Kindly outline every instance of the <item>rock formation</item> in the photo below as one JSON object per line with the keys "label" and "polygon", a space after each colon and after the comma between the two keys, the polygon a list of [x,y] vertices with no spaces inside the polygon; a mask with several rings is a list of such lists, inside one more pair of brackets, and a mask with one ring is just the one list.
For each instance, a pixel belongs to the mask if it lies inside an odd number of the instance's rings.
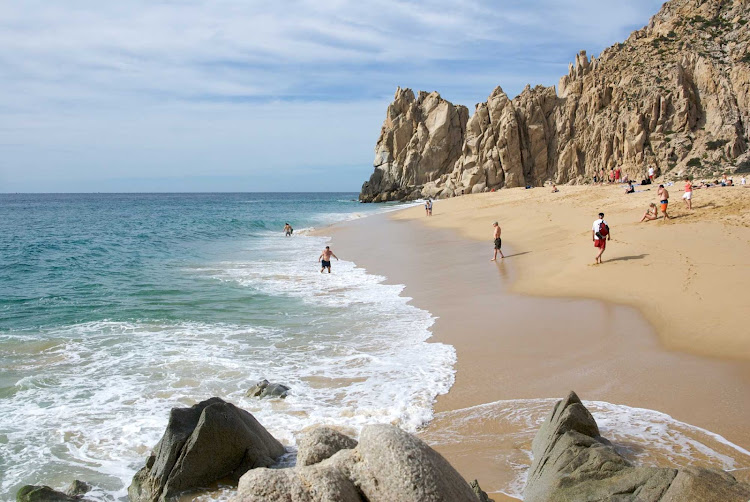
{"label": "rock formation", "polygon": [[16,502],[86,502],[86,498],[82,497],[92,489],[87,483],[78,480],[74,480],[65,492],[56,491],[48,486],[43,486],[27,485],[23,487],[16,493]]}
{"label": "rock formation", "polygon": [[468,114],[467,107],[456,106],[440,97],[437,92],[430,93],[420,92],[416,99],[412,90],[398,88],[393,102],[389,107],[375,150],[375,171],[368,182],[363,185],[360,200],[367,202],[377,202],[419,196],[419,191],[414,188],[437,179],[450,172],[460,155]]}
{"label": "rock formation", "polygon": [[[359,442],[353,449],[343,449],[319,463],[288,469],[254,469],[241,478],[238,492],[231,502],[393,502],[476,502],[480,500],[471,487],[443,457],[416,437],[392,425],[369,425],[362,429]],[[328,437],[325,432],[313,437]]]}
{"label": "rock formation", "polygon": [[[750,3],[739,0],[671,0],[642,28],[625,40],[603,51],[598,58],[589,58],[584,50],[578,54],[557,87],[528,86],[512,100],[498,86],[484,103],[479,103],[470,119],[462,122],[462,109],[440,99],[436,93],[423,94],[415,101],[411,90],[399,88],[391,105],[376,147],[375,172],[363,188],[359,199],[366,202],[430,197],[448,197],[500,188],[542,184],[549,180],[559,183],[590,181],[595,173],[618,167],[633,180],[640,180],[651,165],[661,173],[711,172],[750,163],[748,129],[750,122],[750,28],[745,26],[750,20]],[[443,127],[438,137],[448,139],[432,156],[435,140],[420,130],[423,104],[430,95],[445,110],[457,110],[457,126]],[[455,142],[462,144],[456,155]]]}
{"label": "rock formation", "polygon": [[291,388],[285,385],[277,383],[270,383],[268,380],[264,379],[255,383],[246,393],[246,397],[253,397],[264,398],[273,397],[286,398]]}
{"label": "rock formation", "polygon": [[575,393],[571,392],[566,399],[558,402],[536,435],[532,444],[533,462],[531,466],[524,495],[524,502],[560,502],[574,500],[594,502],[614,500],[625,502],[746,502],[750,499],[750,485],[738,482],[729,474],[723,471],[692,467],[678,469],[635,466],[619,455],[607,440],[599,436],[599,429],[594,419]]}
{"label": "rock formation", "polygon": [[142,469],[137,472],[128,491],[130,500],[136,502],[150,502],[163,501],[185,491],[207,486],[223,478],[231,477],[236,480],[249,469],[270,466],[285,452],[284,447],[259,424],[251,414],[215,397],[188,408],[172,408],[166,431]]}
{"label": "rock formation", "polygon": [[317,427],[303,432],[297,440],[298,447],[297,462],[298,466],[312,465],[320,462],[332,456],[339,451],[345,449],[354,449],[357,445],[357,441],[340,432],[328,427]]}

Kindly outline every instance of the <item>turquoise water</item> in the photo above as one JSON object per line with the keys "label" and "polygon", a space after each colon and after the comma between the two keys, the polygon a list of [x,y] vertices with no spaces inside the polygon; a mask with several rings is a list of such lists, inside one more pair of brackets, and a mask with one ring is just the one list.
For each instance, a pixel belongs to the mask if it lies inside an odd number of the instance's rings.
{"label": "turquoise water", "polygon": [[[401,286],[386,285],[337,252],[342,261],[333,263],[333,274],[320,274],[317,259],[328,238],[305,235],[307,229],[387,210],[394,206],[357,204],[355,194],[134,194],[0,195],[0,395],[0,499],[11,500],[22,484],[46,484],[60,489],[76,478],[95,484],[94,498],[102,500],[124,499],[128,483],[164,430],[170,407],[192,404],[215,394],[249,410],[287,445],[294,445],[293,433],[312,423],[327,422],[356,430],[368,422],[394,422],[413,430],[432,416],[432,402],[438,393],[446,392],[452,383],[455,356],[452,347],[426,343],[433,317],[400,297]],[[293,394],[284,401],[258,401],[244,396],[246,390],[260,377],[291,385]],[[287,239],[281,230],[287,220],[295,227],[295,235]]]}

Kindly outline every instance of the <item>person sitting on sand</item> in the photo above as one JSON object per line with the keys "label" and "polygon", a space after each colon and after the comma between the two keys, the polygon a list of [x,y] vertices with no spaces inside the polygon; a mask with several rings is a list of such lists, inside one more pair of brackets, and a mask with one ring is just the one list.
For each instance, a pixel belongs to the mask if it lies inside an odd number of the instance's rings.
{"label": "person sitting on sand", "polygon": [[661,210],[664,216],[665,220],[670,219],[667,213],[669,194],[663,184],[659,185],[658,194],[660,198]]}
{"label": "person sitting on sand", "polygon": [[647,221],[652,221],[658,219],[658,212],[656,204],[652,202],[640,221],[641,222]]}
{"label": "person sitting on sand", "polygon": [[321,272],[322,274],[327,267],[329,275],[331,272],[331,257],[335,257],[338,262],[338,257],[331,251],[329,246],[326,247],[320,256],[318,261],[322,263],[321,268]]}
{"label": "person sitting on sand", "polygon": [[629,181],[628,186],[625,190],[625,192],[626,194],[635,193],[635,189],[631,181],[630,183]]}
{"label": "person sitting on sand", "polygon": [[494,257],[489,261],[496,261],[498,252],[500,254],[501,260],[504,256],[501,250],[501,229],[497,221],[493,223],[494,232],[493,230],[494,248]]}
{"label": "person sitting on sand", "polygon": [[595,263],[600,264],[602,263],[602,255],[606,247],[606,240],[611,239],[611,235],[608,224],[604,219],[604,213],[599,213],[599,218],[594,221],[592,228],[592,237],[595,247],[599,249],[598,253],[595,258]]}
{"label": "person sitting on sand", "polygon": [[559,190],[553,182],[552,187],[552,193],[556,193],[560,191]]}
{"label": "person sitting on sand", "polygon": [[692,184],[689,178],[685,177],[684,179],[685,183],[685,189],[684,187],[685,192],[682,197],[685,202],[687,209],[690,210],[692,209],[692,201],[691,203],[693,189]]}

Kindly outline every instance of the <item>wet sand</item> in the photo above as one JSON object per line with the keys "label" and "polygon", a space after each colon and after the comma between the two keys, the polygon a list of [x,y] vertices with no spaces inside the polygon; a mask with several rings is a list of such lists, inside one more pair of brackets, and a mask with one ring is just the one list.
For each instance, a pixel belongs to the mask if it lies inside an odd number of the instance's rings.
{"label": "wet sand", "polygon": [[[633,308],[595,300],[531,297],[509,292],[511,285],[521,274],[517,266],[525,252],[505,247],[506,260],[496,263],[489,262],[492,244],[468,239],[451,230],[431,228],[411,219],[402,219],[403,212],[396,218],[380,215],[326,229],[323,233],[333,235],[332,247],[340,258],[351,260],[375,274],[386,276],[389,283],[406,285],[403,294],[413,298],[413,303],[437,316],[431,341],[452,344],[457,350],[456,383],[448,394],[438,397],[435,409],[438,418],[423,433],[428,437],[440,436],[441,418],[453,411],[500,400],[562,397],[573,389],[585,400],[596,400],[661,411],[676,419],[714,432],[742,447],[750,449],[750,362],[706,357],[666,349],[646,319]],[[474,421],[465,435],[496,438],[484,447],[454,441],[436,446],[468,480],[478,478],[484,489],[492,493],[506,486],[513,473],[499,471],[491,461],[494,447],[520,450],[523,445],[514,438],[514,430],[498,429],[497,423]]]}

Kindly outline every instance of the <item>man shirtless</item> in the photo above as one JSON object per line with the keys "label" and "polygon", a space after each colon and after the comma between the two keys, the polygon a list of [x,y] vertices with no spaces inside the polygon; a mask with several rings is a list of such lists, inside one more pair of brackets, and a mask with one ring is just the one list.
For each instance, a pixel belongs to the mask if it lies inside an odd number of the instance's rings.
{"label": "man shirtless", "polygon": [[331,272],[331,257],[335,257],[338,262],[338,257],[331,251],[329,246],[326,246],[325,250],[321,254],[318,261],[322,263],[321,272],[322,274],[327,267],[329,275]]}
{"label": "man shirtless", "polygon": [[501,250],[501,229],[497,221],[493,223],[494,231],[493,235],[494,243],[494,257],[489,261],[496,261],[498,253],[499,251],[501,259],[505,257],[504,256]]}
{"label": "man shirtless", "polygon": [[658,194],[660,198],[660,207],[662,212],[664,216],[664,221],[670,218],[667,213],[667,209],[669,201],[669,193],[662,183],[660,186],[659,184]]}

